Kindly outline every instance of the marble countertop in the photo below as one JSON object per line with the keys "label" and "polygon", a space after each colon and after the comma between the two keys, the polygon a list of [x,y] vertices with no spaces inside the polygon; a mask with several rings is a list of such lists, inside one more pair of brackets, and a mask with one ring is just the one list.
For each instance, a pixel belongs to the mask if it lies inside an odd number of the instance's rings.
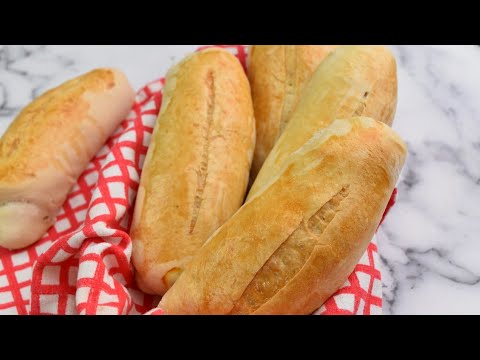
{"label": "marble countertop", "polygon": [[[401,177],[398,202],[379,232],[378,238],[383,269],[384,314],[480,314],[480,84],[480,46],[391,46],[398,60],[399,90],[399,104],[394,127],[406,141],[410,152],[407,164]],[[199,45],[127,46],[14,46],[0,45],[0,136],[20,109],[45,90],[77,75],[97,67],[108,66],[123,69],[136,89],[156,78],[163,76],[171,65]]]}

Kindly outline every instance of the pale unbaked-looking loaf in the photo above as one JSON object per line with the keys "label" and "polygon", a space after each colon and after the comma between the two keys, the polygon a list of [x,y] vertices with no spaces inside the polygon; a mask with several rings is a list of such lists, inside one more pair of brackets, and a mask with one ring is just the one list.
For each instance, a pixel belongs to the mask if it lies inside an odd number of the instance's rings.
{"label": "pale unbaked-looking loaf", "polygon": [[288,123],[292,112],[300,97],[304,86],[318,66],[337,46],[331,45],[255,45],[249,48],[248,74],[252,90],[252,96],[255,112],[257,135],[256,146],[252,166],[251,179],[254,180],[271,150]]}
{"label": "pale unbaked-looking loaf", "polygon": [[208,238],[216,230],[235,213],[244,201],[255,143],[255,127],[252,101],[247,77],[238,59],[225,50],[211,49],[194,54],[172,69],[167,75],[162,108],[154,130],[146,159],[137,198],[132,228],[130,233],[133,241],[133,261],[138,285],[144,292],[161,295],[172,285],[192,257]]}
{"label": "pale unbaked-looking loaf", "polygon": [[319,308],[346,281],[366,249],[378,226],[404,163],[406,155],[405,144],[390,127],[369,118],[355,118],[348,120],[337,120],[324,130],[318,132],[302,147],[289,156],[280,172],[209,239],[158,305],[168,314],[309,314]]}
{"label": "pale unbaked-looking loaf", "polygon": [[122,73],[112,69],[98,69],[67,82],[37,98],[20,113],[0,140],[0,246],[10,249],[17,249],[25,247],[39,240],[53,223],[70,190],[95,154],[101,149],[107,139],[128,113],[134,100],[135,93]]}
{"label": "pale unbaked-looking loaf", "polygon": [[340,46],[321,63],[303,90],[302,95],[285,129],[264,163],[249,193],[249,199],[256,194],[273,177],[277,176],[279,171],[284,165],[287,158],[307,141],[315,132],[330,125],[332,121],[357,116],[363,116],[370,117],[378,121],[391,125],[395,114],[397,102],[397,83],[396,62],[392,53],[385,46]]}

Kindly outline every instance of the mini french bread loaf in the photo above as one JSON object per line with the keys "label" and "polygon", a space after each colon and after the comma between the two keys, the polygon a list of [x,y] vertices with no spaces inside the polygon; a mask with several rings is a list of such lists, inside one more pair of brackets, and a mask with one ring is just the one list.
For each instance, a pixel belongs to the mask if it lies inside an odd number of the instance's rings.
{"label": "mini french bread loaf", "polygon": [[251,174],[252,181],[256,177],[263,163],[288,123],[292,112],[300,97],[304,86],[318,66],[337,46],[329,45],[253,45],[249,50],[248,74],[252,90],[252,96],[255,112],[257,138]]}
{"label": "mini french bread loaf", "polygon": [[336,119],[343,119],[358,116],[370,117],[391,126],[395,114],[397,102],[397,82],[396,61],[389,49],[383,46],[340,46],[320,64],[304,88],[300,99],[292,114],[284,131],[270,153],[257,176],[248,196],[250,198],[268,183],[270,179],[276,176],[290,155],[299,148],[311,137],[313,133],[328,126]]}
{"label": "mini french bread loaf", "polygon": [[126,78],[121,72],[109,69],[98,69],[69,81],[37,98],[20,113],[0,140],[0,246],[10,249],[21,249],[39,240],[53,223],[69,192],[92,158],[101,148],[111,134],[130,111],[135,95]]}
{"label": "mini french bread loaf", "polygon": [[162,295],[167,291],[191,259],[211,234],[234,214],[244,201],[255,143],[255,126],[253,108],[248,79],[239,61],[226,50],[216,48],[199,52],[185,59],[167,74],[161,111],[156,124],[144,166],[130,233],[133,241],[133,261],[138,285],[145,293]]}
{"label": "mini french bread loaf", "polygon": [[278,173],[208,240],[170,290],[158,305],[168,314],[310,314],[320,307],[347,279],[365,251],[380,221],[405,161],[406,148],[403,142],[389,126],[368,118],[359,117],[346,120],[336,120],[324,129],[317,132],[302,146],[287,157]]}

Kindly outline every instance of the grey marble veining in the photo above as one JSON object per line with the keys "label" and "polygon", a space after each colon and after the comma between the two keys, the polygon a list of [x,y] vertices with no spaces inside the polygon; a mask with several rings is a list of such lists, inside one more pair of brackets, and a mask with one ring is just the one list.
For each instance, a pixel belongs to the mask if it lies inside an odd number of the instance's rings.
{"label": "grey marble veining", "polygon": [[480,177],[480,111],[479,94],[480,74],[478,67],[480,59],[480,49],[473,46],[394,46],[399,66],[399,105],[395,127],[408,144],[410,154],[399,185],[399,201],[379,233],[380,254],[384,265],[384,312],[396,314],[429,313],[480,313]]}
{"label": "grey marble veining", "polygon": [[[399,90],[399,104],[394,127],[407,142],[409,149],[407,164],[400,179],[398,203],[380,230],[378,237],[383,269],[384,313],[389,314],[480,314],[480,46],[391,46],[398,60]],[[171,65],[187,53],[195,49],[198,45],[166,46],[0,46],[0,135],[19,110],[43,91],[79,74],[100,66],[113,66],[123,70],[136,88],[163,75]]]}

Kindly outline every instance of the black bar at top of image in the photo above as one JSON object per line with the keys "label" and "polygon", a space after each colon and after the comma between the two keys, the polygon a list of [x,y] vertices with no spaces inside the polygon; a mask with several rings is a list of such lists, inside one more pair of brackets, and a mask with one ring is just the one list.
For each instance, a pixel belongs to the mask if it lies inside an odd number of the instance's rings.
{"label": "black bar at top of image", "polygon": [[297,1],[288,3],[278,2],[274,3],[246,2],[223,2],[215,5],[204,2],[159,2],[156,7],[149,3],[140,2],[132,3],[128,6],[104,7],[98,2],[93,7],[88,5],[65,7],[65,15],[58,9],[51,13],[45,6],[41,6],[42,14],[35,12],[34,5],[28,5],[28,13],[34,16],[26,17],[25,9],[9,9],[8,6],[15,6],[14,1],[2,6],[0,41],[4,44],[137,44],[141,45],[160,44],[395,44],[480,44],[480,34],[476,12],[464,7],[460,8],[452,4],[443,7],[440,3],[423,8],[417,3],[412,5],[406,2],[359,3],[342,2],[334,3],[318,2],[303,3]]}

